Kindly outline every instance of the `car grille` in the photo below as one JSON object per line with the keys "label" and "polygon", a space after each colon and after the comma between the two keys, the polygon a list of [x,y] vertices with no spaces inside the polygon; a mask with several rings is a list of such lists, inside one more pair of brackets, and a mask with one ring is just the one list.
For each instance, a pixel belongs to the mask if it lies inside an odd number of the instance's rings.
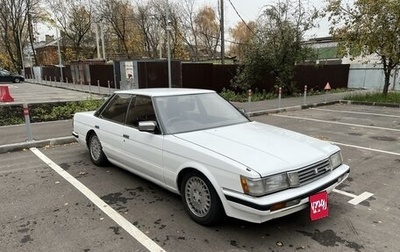
{"label": "car grille", "polygon": [[331,171],[329,159],[325,159],[325,160],[318,162],[300,169],[296,171],[290,172],[292,176],[293,175],[297,175],[299,182],[298,186],[301,186],[311,182],[319,178],[324,176]]}

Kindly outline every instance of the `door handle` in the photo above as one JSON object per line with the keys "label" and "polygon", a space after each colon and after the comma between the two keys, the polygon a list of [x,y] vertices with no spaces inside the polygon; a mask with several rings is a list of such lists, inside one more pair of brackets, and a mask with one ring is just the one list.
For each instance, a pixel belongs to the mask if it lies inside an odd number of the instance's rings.
{"label": "door handle", "polygon": [[95,125],[95,128],[97,129],[101,128],[97,125]]}
{"label": "door handle", "polygon": [[123,134],[123,137],[127,139],[129,139],[129,135]]}

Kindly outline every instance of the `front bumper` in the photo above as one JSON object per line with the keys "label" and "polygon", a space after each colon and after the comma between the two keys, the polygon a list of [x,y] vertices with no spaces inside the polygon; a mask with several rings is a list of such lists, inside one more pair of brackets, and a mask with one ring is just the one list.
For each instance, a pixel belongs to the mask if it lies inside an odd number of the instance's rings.
{"label": "front bumper", "polygon": [[[349,176],[350,168],[346,165],[342,165],[336,169],[330,174],[313,182],[298,188],[293,188],[261,197],[254,197],[240,193],[224,190],[225,197],[227,201],[226,213],[229,216],[247,220],[247,221],[259,223],[290,214],[302,210],[308,206],[309,196],[313,195],[321,191],[325,191],[329,193]],[[276,205],[282,205],[285,206],[276,210]]]}

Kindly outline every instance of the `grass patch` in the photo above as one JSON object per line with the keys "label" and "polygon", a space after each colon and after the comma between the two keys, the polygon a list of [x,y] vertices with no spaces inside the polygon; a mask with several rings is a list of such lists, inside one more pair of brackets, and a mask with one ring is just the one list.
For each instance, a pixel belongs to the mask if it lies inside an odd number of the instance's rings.
{"label": "grass patch", "polygon": [[400,93],[398,92],[389,92],[386,96],[381,93],[376,92],[373,92],[369,93],[363,93],[365,94],[358,93],[350,94],[344,97],[345,100],[357,101],[362,102],[380,103],[395,104],[400,104]]}

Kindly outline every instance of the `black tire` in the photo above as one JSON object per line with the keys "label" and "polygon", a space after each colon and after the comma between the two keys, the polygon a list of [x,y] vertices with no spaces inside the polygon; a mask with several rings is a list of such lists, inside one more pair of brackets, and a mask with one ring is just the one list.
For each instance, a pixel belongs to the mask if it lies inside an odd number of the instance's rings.
{"label": "black tire", "polygon": [[181,194],[182,200],[186,210],[191,218],[196,222],[200,224],[205,226],[209,226],[214,225],[221,221],[225,216],[222,204],[213,186],[205,176],[199,172],[195,171],[192,171],[185,174],[182,180],[181,187]]}
{"label": "black tire", "polygon": [[21,80],[19,78],[15,78],[13,82],[16,83],[20,83]]}
{"label": "black tire", "polygon": [[89,152],[91,160],[95,165],[99,166],[103,166],[107,164],[107,158],[102,149],[102,146],[100,141],[98,137],[95,133],[92,133],[89,138],[88,144]]}

